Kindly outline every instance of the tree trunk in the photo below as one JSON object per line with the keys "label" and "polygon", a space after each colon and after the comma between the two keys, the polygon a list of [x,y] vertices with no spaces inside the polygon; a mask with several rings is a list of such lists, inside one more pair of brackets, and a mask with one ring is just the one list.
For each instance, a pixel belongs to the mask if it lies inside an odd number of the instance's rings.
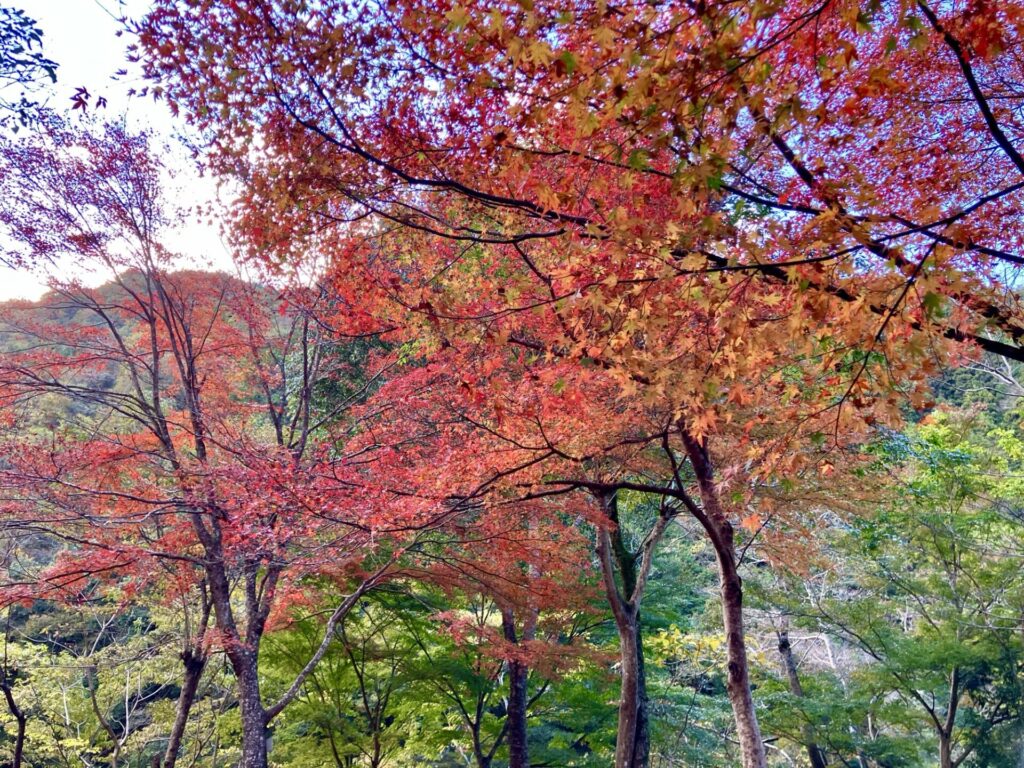
{"label": "tree trunk", "polygon": [[[104,715],[100,708],[97,697],[98,681],[96,666],[89,664],[84,671],[85,682],[87,686],[92,710],[98,722],[113,744],[110,760],[110,768],[118,768],[121,745],[121,741],[109,720]],[[127,711],[125,726],[127,729]]]}
{"label": "tree trunk", "polygon": [[954,768],[954,762],[952,756],[952,746],[950,737],[946,734],[939,732],[939,764],[940,768]]}
{"label": "tree trunk", "polygon": [[649,760],[649,741],[646,685],[642,646],[642,635],[638,612],[629,611],[628,621],[616,624],[619,629],[621,682],[615,764],[616,768],[646,768]]}
{"label": "tree trunk", "polygon": [[206,657],[187,649],[181,654],[185,670],[183,682],[177,703],[176,715],[162,762],[163,768],[174,768],[177,760],[178,754],[198,688],[206,663]]}
{"label": "tree trunk", "polygon": [[[612,610],[619,638],[621,671],[619,713],[616,746],[615,768],[648,768],[650,749],[647,708],[648,703],[643,655],[640,607],[652,564],[654,551],[671,518],[663,513],[648,534],[639,551],[630,553],[624,541],[618,513],[617,494],[599,496],[602,508],[614,529],[598,531],[597,548],[607,600]],[[621,592],[616,581],[616,571],[621,581]]]}
{"label": "tree trunk", "polygon": [[955,764],[952,757],[953,741],[953,735],[956,724],[956,719],[961,693],[961,672],[959,666],[954,666],[950,673],[948,702],[945,721],[942,727],[938,728],[940,760],[940,768],[954,768]]}
{"label": "tree trunk", "polygon": [[[508,662],[509,690],[506,717],[506,736],[509,752],[509,768],[529,768],[527,729],[528,677],[530,668],[521,661],[514,659]],[[502,609],[503,634],[506,640],[514,644],[518,644],[514,613],[509,609]]]}
{"label": "tree trunk", "polygon": [[224,564],[219,530],[207,531],[199,518],[195,516],[194,525],[210,559],[205,574],[217,626],[226,642],[226,653],[235,676],[241,719],[242,757],[236,768],[268,768],[267,732],[268,716],[262,701],[259,681],[258,658],[262,627],[257,620],[258,603],[251,597],[255,592],[250,572],[246,598],[247,635],[244,640],[236,622],[231,599],[231,589]]}
{"label": "tree trunk", "polygon": [[380,735],[380,724],[379,720],[374,724],[373,741],[373,752],[370,763],[370,768],[380,768],[383,758]]}
{"label": "tree trunk", "polygon": [[0,687],[6,700],[9,712],[16,719],[16,735],[11,768],[21,768],[23,761],[23,755],[27,718],[14,698],[12,688],[7,670],[3,668],[0,672]]}
{"label": "tree trunk", "polygon": [[626,593],[638,599],[635,559],[625,548],[618,525],[617,513],[614,506],[608,504],[609,518],[617,526],[613,532],[601,531],[598,535],[598,552],[607,598],[612,609],[620,643],[620,694],[616,743],[615,768],[646,768],[649,760],[649,743],[645,673],[643,661],[641,623],[636,601],[627,599],[619,592],[615,579],[615,570],[617,566]]}
{"label": "tree trunk", "polygon": [[242,758],[237,768],[267,768],[268,762],[266,713],[261,700],[256,659],[251,651],[244,649],[233,653],[231,659],[237,679],[242,730]]}
{"label": "tree trunk", "polygon": [[643,645],[643,626],[638,610],[636,620],[636,659],[638,686],[638,696],[636,722],[637,723],[632,768],[647,768],[650,758],[649,703],[646,685],[646,675]]}
{"label": "tree trunk", "polygon": [[743,768],[767,768],[766,756],[751,692],[742,611],[742,581],[739,575],[735,549],[734,529],[721,502],[706,442],[695,438],[680,423],[680,434],[696,477],[703,509],[690,508],[705,530],[715,551],[719,573],[727,656],[727,690],[734,716],[741,753]]}
{"label": "tree trunk", "polygon": [[629,622],[618,622],[620,651],[620,695],[615,760],[615,768],[633,768],[637,728],[639,720],[639,670],[637,666],[637,634],[635,621],[631,615]]}
{"label": "tree trunk", "polygon": [[473,728],[473,750],[477,765],[477,768],[491,768],[492,757],[484,751],[480,737],[479,724],[477,723]]}
{"label": "tree trunk", "polygon": [[[803,699],[804,695],[788,634],[788,629],[784,628],[778,632],[778,646],[784,672],[788,680],[790,691],[795,697]],[[827,768],[827,763],[824,754],[813,738],[813,730],[809,723],[803,727],[804,742],[812,768]]]}
{"label": "tree trunk", "polygon": [[527,689],[528,667],[523,663],[513,660],[509,665],[509,701],[507,713],[508,722],[507,739],[509,751],[509,768],[529,768],[526,709],[527,705]]}
{"label": "tree trunk", "polygon": [[742,582],[736,567],[731,524],[725,523],[727,534],[722,537],[728,542],[728,548],[716,548],[720,577],[720,585],[727,654],[727,690],[734,715],[744,768],[766,768],[766,758],[749,682],[749,667],[746,652],[742,608]]}

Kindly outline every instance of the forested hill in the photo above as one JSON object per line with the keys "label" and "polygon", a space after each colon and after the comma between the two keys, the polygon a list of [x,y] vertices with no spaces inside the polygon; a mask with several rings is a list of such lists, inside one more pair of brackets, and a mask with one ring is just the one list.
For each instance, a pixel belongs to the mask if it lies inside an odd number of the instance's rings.
{"label": "forested hill", "polygon": [[[60,349],[55,338],[44,329],[59,327],[66,329],[71,337],[93,334],[104,345],[116,342],[116,335],[104,336],[103,331],[112,327],[123,339],[131,339],[144,331],[144,318],[139,315],[140,308],[133,300],[131,293],[147,290],[145,275],[139,270],[129,269],[94,288],[72,283],[55,287],[36,301],[14,300],[0,303],[0,317],[4,318],[0,330],[0,353],[7,354],[26,349]],[[45,396],[34,400],[33,409],[39,423],[71,422],[77,417],[92,417],[102,410],[97,402]],[[87,373],[84,382],[105,389],[123,389],[126,383],[121,377],[127,373],[116,359],[110,359],[106,365],[97,364]],[[197,279],[222,280],[227,276],[211,273],[196,273]]]}

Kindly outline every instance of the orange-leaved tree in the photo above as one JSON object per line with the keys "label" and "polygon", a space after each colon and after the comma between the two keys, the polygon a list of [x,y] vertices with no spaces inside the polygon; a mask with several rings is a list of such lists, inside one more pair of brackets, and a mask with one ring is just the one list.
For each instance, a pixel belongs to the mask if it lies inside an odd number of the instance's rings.
{"label": "orange-leaved tree", "polygon": [[[1013,281],[1021,264],[1020,207],[1024,194],[1019,47],[1024,29],[1024,4],[973,2],[602,2],[351,2],[160,0],[139,28],[141,57],[175,108],[182,108],[204,134],[212,167],[245,179],[235,229],[257,258],[296,261],[312,249],[331,258],[334,294],[353,332],[384,331],[455,373],[448,400],[468,400],[488,413],[476,425],[535,457],[520,485],[587,489],[606,501],[627,486],[671,499],[700,521],[718,555],[729,655],[729,686],[745,766],[764,765],[764,751],[747,681],[735,525],[770,516],[749,509],[759,490],[843,465],[826,454],[858,444],[875,423],[898,421],[900,402],[925,403],[927,375],[939,364],[980,347],[1020,359],[1024,326]],[[495,429],[513,411],[494,379],[522,388],[520,434]],[[551,404],[564,432],[525,410],[529,401]],[[631,747],[620,745],[619,766],[636,764]],[[555,472],[538,473],[540,457],[561,463]]]}
{"label": "orange-leaved tree", "polygon": [[[811,392],[823,384],[794,366],[774,384],[777,398],[804,404],[806,428],[819,427],[818,438],[794,442],[790,425],[775,425],[770,408],[734,405],[714,435],[699,441],[691,437],[678,413],[622,395],[616,379],[597,365],[577,366],[560,358],[546,361],[524,348],[509,349],[501,365],[481,346],[450,342],[426,364],[395,372],[368,406],[381,409],[382,423],[367,431],[378,445],[394,445],[405,455],[405,472],[391,475],[395,487],[423,494],[451,494],[487,511],[464,523],[466,531],[456,543],[455,562],[466,569],[482,558],[503,580],[517,578],[505,560],[505,553],[572,588],[575,579],[563,570],[565,534],[549,524],[536,530],[546,539],[529,558],[512,546],[516,530],[530,530],[531,504],[546,500],[562,512],[561,526],[593,528],[602,583],[620,641],[621,691],[616,765],[638,766],[647,764],[648,716],[644,674],[641,606],[660,540],[679,515],[691,516],[705,532],[718,559],[727,637],[729,694],[739,714],[740,727],[757,727],[750,691],[742,615],[739,545],[771,528],[775,547],[786,547],[786,535],[805,538],[806,515],[828,495],[816,486],[834,482],[858,464],[856,449],[838,456],[821,430],[833,426],[833,415],[821,411]],[[648,515],[638,516],[632,527],[641,529],[640,541],[631,544],[621,528],[633,512],[619,503],[622,492],[647,499]],[[774,480],[770,462],[784,459],[799,468],[786,472],[800,496]],[[476,556],[475,536],[487,552]]]}

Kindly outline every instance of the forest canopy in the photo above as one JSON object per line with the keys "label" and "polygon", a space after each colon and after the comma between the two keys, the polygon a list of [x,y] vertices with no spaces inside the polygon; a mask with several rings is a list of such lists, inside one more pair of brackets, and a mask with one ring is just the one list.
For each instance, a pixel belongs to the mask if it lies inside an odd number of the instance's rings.
{"label": "forest canopy", "polygon": [[[0,142],[2,260],[19,269],[50,268],[49,293],[0,306],[0,594],[5,636],[0,672],[0,760],[17,768],[100,766],[292,767],[789,766],[1018,766],[1024,754],[1024,580],[1021,267],[1024,263],[1024,3],[979,1],[441,2],[434,0],[155,0],[141,18],[121,22],[146,85],[136,92],[168,105],[201,168],[234,196],[217,211],[236,267],[217,273],[181,254],[191,202],[174,190],[163,136],[75,101],[75,116],[42,109]],[[4,55],[54,76],[31,18],[9,17],[34,45],[0,36]],[[72,260],[89,266],[88,278],[62,270]]]}

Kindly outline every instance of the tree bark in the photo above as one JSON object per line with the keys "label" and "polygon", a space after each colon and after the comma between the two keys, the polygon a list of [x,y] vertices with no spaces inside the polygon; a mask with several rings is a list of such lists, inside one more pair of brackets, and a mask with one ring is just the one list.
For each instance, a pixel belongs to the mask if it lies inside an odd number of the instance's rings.
{"label": "tree bark", "polygon": [[766,757],[749,681],[749,666],[746,651],[742,607],[742,582],[736,566],[731,526],[726,522],[728,533],[721,538],[728,543],[728,547],[716,552],[720,575],[720,588],[722,599],[723,621],[726,637],[727,663],[727,690],[734,715],[744,768],[767,768]]}
{"label": "tree bark", "polygon": [[646,768],[649,758],[648,705],[642,647],[642,635],[638,612],[630,612],[629,620],[619,626],[621,684],[616,752],[616,768]]}
{"label": "tree bark", "polygon": [[221,545],[219,528],[215,527],[208,531],[198,516],[193,516],[195,529],[210,559],[205,574],[217,626],[226,641],[226,654],[234,672],[239,701],[241,724],[242,757],[237,768],[268,768],[268,754],[266,733],[268,721],[267,711],[263,705],[259,681],[258,656],[263,626],[255,593],[254,568],[246,574],[245,606],[246,624],[246,635],[244,639],[235,618],[231,597],[231,588],[226,569]]}
{"label": "tree bark", "polygon": [[[804,693],[793,654],[787,628],[783,627],[778,633],[778,647],[782,663],[783,670],[786,675],[791,693],[798,698],[804,698]],[[804,743],[812,768],[827,768],[827,762],[823,752],[814,740],[812,727],[808,724],[804,726],[803,731]]]}
{"label": "tree bark", "polygon": [[266,713],[261,701],[256,656],[246,648],[231,654],[231,660],[237,679],[242,730],[242,758],[237,768],[267,768],[268,762]]}
{"label": "tree bark", "polygon": [[21,768],[23,761],[23,755],[27,718],[23,711],[18,705],[14,697],[9,674],[5,667],[0,672],[0,689],[4,694],[9,712],[16,720],[16,733],[12,764],[12,768]]}
{"label": "tree bark", "polygon": [[472,724],[473,750],[477,765],[477,768],[491,768],[492,759],[492,755],[484,751],[481,739],[480,732],[479,718]]}
{"label": "tree bark", "polygon": [[735,549],[734,529],[721,502],[710,459],[705,443],[696,439],[681,424],[680,433],[696,477],[703,509],[691,508],[692,512],[704,528],[715,551],[719,575],[727,655],[727,690],[737,730],[743,768],[767,768],[766,755],[750,687],[742,607],[743,595]]}
{"label": "tree bark", "polygon": [[207,582],[203,581],[199,586],[200,599],[198,620],[194,628],[195,634],[190,631],[190,613],[187,606],[184,614],[186,631],[184,646],[180,656],[184,666],[184,676],[176,707],[175,719],[162,760],[158,758],[154,759],[154,767],[175,768],[176,763],[191,711],[208,658],[205,646],[205,639],[213,607],[211,603]]}
{"label": "tree bark", "polygon": [[[509,691],[506,718],[506,736],[509,752],[509,768],[529,768],[527,729],[527,690],[529,667],[521,660],[513,659],[508,662]],[[518,644],[514,613],[508,609],[502,609],[503,634],[506,640],[514,644]]]}
{"label": "tree bark", "polygon": [[[508,664],[509,684],[509,701],[505,717],[508,724],[504,735],[509,746],[509,768],[529,768],[529,750],[526,738],[526,680],[529,675],[529,667],[513,658]],[[505,639],[515,643],[515,625],[508,622],[503,611],[502,621],[505,631]]]}
{"label": "tree bark", "polygon": [[646,673],[643,646],[643,626],[638,610],[636,620],[636,660],[638,688],[637,695],[636,734],[635,739],[633,768],[647,768],[650,760],[649,700],[646,685]]}
{"label": "tree bark", "polygon": [[620,696],[615,761],[616,768],[633,768],[637,726],[639,722],[639,671],[636,666],[637,652],[635,623],[631,615],[627,622],[618,622],[620,653]]}
{"label": "tree bark", "polygon": [[952,747],[950,737],[943,733],[939,733],[939,764],[940,768],[954,768],[955,765],[952,756]]}
{"label": "tree bark", "polygon": [[[598,535],[598,551],[607,598],[611,606],[619,638],[620,650],[620,692],[615,760],[615,768],[646,768],[649,761],[649,742],[646,685],[642,648],[642,635],[638,602],[642,595],[637,593],[637,576],[634,557],[626,550],[617,526],[614,531],[600,531]],[[634,596],[632,600],[624,598],[615,581],[616,564],[622,579],[624,593]],[[617,514],[612,501],[606,503],[610,520],[618,525]]]}
{"label": "tree bark", "polygon": [[[218,627],[228,642],[226,652],[234,673],[238,695],[241,723],[242,758],[236,768],[268,768],[268,756],[266,735],[267,713],[262,702],[258,670],[258,653],[261,627],[254,621],[252,601],[248,600],[248,637],[243,640],[235,620],[231,599],[231,591],[222,560],[214,560],[212,564],[207,566],[207,580]],[[220,554],[219,542],[215,542],[213,547],[207,545],[207,550]]]}
{"label": "tree bark", "polygon": [[[102,728],[111,740],[113,746],[110,758],[110,768],[118,768],[121,748],[121,741],[109,720],[104,715],[100,708],[97,697],[98,683],[97,669],[95,665],[89,664],[84,671],[85,680],[88,687],[89,699],[93,713]],[[127,728],[127,716],[126,718],[125,728]]]}
{"label": "tree bark", "polygon": [[947,710],[945,719],[941,726],[936,729],[939,739],[939,746],[940,768],[955,768],[956,764],[953,759],[952,753],[953,747],[953,736],[960,699],[961,674],[958,666],[954,666],[950,673],[950,678]]}
{"label": "tree bark", "polygon": [[198,688],[207,660],[202,653],[195,653],[191,650],[187,650],[182,653],[182,658],[185,670],[184,677],[176,708],[176,716],[167,744],[162,763],[163,768],[175,768],[178,754]]}

